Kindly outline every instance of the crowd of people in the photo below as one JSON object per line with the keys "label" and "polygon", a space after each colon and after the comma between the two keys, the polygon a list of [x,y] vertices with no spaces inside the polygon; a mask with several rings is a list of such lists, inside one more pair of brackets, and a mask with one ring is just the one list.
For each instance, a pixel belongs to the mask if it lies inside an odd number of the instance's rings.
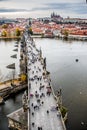
{"label": "crowd of people", "polygon": [[[28,81],[28,92],[27,94],[29,102],[28,109],[29,107],[29,118],[30,128],[33,130],[44,130],[46,127],[47,126],[43,124],[45,123],[44,121],[48,120],[52,122],[53,124],[51,117],[56,117],[57,119],[59,118],[58,107],[57,105],[56,107],[56,102],[54,100],[52,91],[51,82],[50,76],[46,69],[46,58],[43,58],[42,55],[42,51],[37,49],[32,38],[27,36],[25,37],[28,37],[24,39],[26,39],[26,45],[27,51],[26,49],[27,55],[27,59]],[[51,126],[48,124],[49,125],[48,128]]]}

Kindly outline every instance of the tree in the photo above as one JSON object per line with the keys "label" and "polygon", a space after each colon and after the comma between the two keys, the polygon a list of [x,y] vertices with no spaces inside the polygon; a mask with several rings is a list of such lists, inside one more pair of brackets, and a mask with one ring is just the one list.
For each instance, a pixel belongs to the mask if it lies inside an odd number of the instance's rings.
{"label": "tree", "polygon": [[64,38],[67,39],[69,34],[70,33],[66,30],[64,30]]}
{"label": "tree", "polygon": [[5,30],[3,30],[1,36],[6,37],[7,35],[7,31]]}
{"label": "tree", "polygon": [[32,36],[33,34],[33,32],[31,26],[29,29],[29,32]]}
{"label": "tree", "polygon": [[28,79],[27,78],[25,74],[21,74],[21,81],[24,82]]}
{"label": "tree", "polygon": [[20,36],[21,35],[21,31],[17,28],[16,27],[15,34],[16,36]]}
{"label": "tree", "polygon": [[7,29],[8,27],[8,25],[7,24],[3,24],[2,27],[2,28]]}
{"label": "tree", "polygon": [[42,39],[44,37],[44,33],[42,33],[41,35]]}

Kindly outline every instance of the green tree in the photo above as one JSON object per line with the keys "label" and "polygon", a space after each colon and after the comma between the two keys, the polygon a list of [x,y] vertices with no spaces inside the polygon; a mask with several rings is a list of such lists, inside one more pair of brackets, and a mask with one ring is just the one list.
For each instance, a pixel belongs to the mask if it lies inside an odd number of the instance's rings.
{"label": "green tree", "polygon": [[68,109],[66,107],[62,106],[60,109],[63,119],[64,118],[66,113],[68,112]]}

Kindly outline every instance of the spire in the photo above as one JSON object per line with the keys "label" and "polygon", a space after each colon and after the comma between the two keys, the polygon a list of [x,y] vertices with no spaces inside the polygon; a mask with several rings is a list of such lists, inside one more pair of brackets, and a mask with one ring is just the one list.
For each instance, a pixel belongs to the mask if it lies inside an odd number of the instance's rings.
{"label": "spire", "polygon": [[31,22],[29,18],[29,27],[31,27]]}

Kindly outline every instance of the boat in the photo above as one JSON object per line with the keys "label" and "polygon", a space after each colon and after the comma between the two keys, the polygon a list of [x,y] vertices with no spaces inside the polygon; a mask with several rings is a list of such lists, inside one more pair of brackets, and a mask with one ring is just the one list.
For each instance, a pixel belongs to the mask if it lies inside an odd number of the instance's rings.
{"label": "boat", "polygon": [[80,60],[76,59],[76,63],[77,62]]}

